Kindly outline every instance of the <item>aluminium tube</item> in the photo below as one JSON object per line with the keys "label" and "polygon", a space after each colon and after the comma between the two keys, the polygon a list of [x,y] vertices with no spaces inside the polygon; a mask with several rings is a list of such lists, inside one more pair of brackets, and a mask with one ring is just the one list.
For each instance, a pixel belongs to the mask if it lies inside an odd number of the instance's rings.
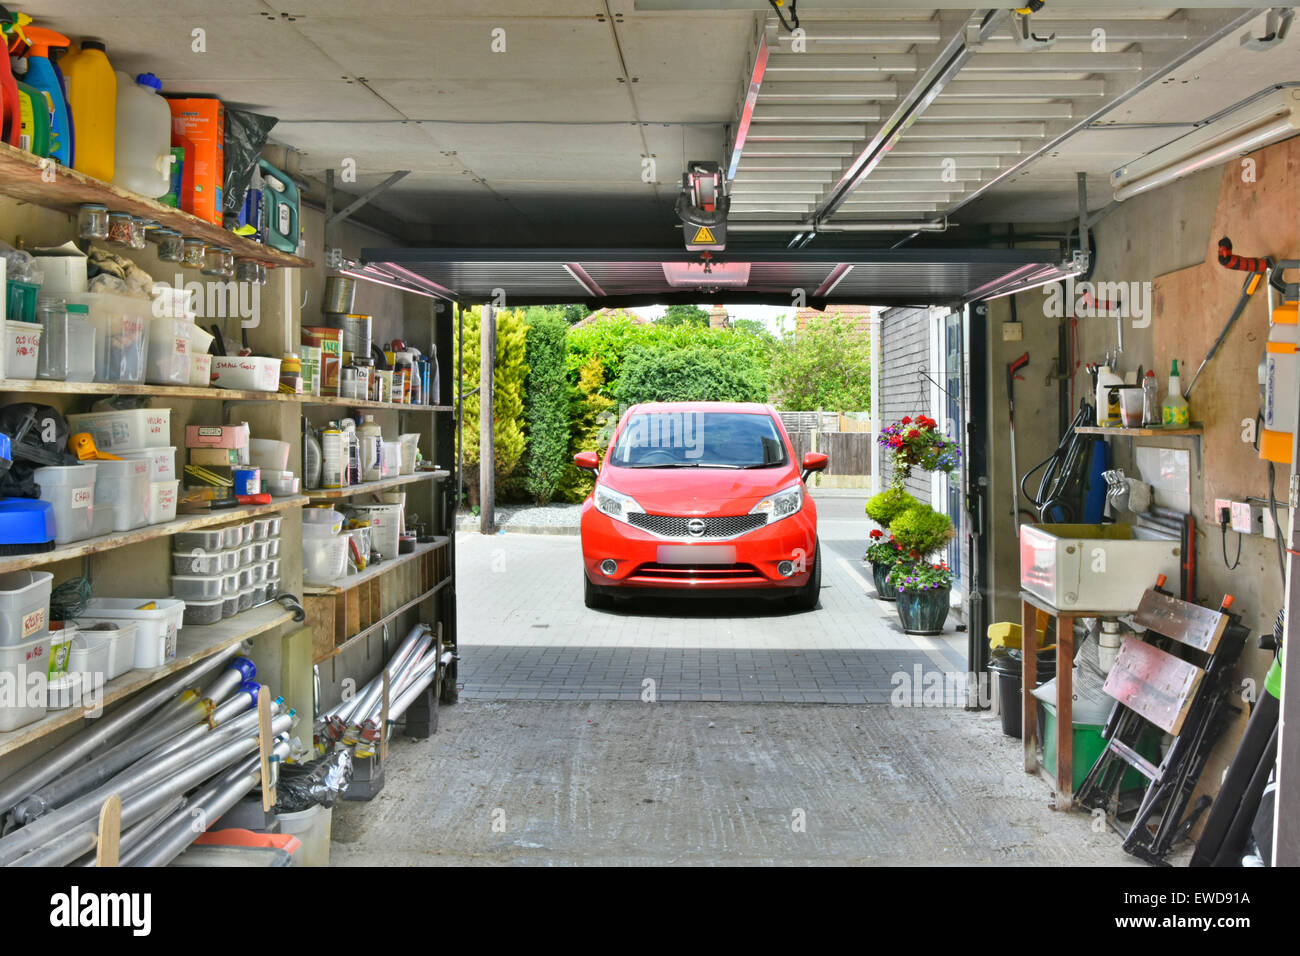
{"label": "aluminium tube", "polygon": [[[409,672],[400,690],[393,690],[391,694],[388,719],[390,723],[413,702],[419,691],[428,686],[436,676],[439,660],[435,657],[427,657]],[[369,711],[359,725],[371,724],[377,725],[381,715],[382,700]],[[398,703],[405,699],[405,704],[398,711]]]}
{"label": "aluminium tube", "polygon": [[[56,865],[69,858],[73,851],[77,853],[70,864],[85,867],[94,867],[98,861],[96,856],[97,836],[93,831],[80,830],[54,840],[24,856],[14,863],[14,867],[43,867]],[[121,846],[125,846],[132,831],[148,832],[169,817],[184,804],[184,797],[175,797],[156,810],[129,831],[121,832]]]}
{"label": "aluminium tube", "polygon": [[[122,795],[122,827],[129,828],[143,820],[165,803],[206,780],[257,749],[258,743],[255,733],[231,741],[220,748],[202,756],[179,772],[149,785],[138,785]],[[105,786],[90,796],[94,798],[86,807],[83,800],[39,820],[2,841],[0,865],[9,865],[33,848],[44,845],[53,839],[69,849],[49,855],[49,865],[64,865],[79,857],[75,835],[86,832],[95,833],[97,829],[96,817],[104,799],[118,791]],[[284,713],[273,722],[273,734],[285,733],[292,727],[293,718]],[[44,832],[33,832],[44,824]],[[56,824],[52,830],[48,825],[51,820]]]}
{"label": "aluminium tube", "polygon": [[93,728],[74,736],[0,783],[0,813],[9,810],[22,798],[52,780],[102,746],[116,742],[133,724],[186,689],[194,679],[215,669],[237,653],[238,647],[234,646],[196,664],[174,678],[135,698],[111,714],[100,719]]}
{"label": "aluminium tube", "polygon": [[68,802],[77,796],[100,785],[127,767],[144,763],[203,737],[248,710],[256,699],[258,685],[249,683],[237,694],[214,711],[206,699],[193,708],[178,712],[174,717],[126,740],[86,764],[50,783],[40,791],[25,798],[14,810],[15,818],[25,824]]}
{"label": "aluminium tube", "polygon": [[241,656],[232,661],[227,669],[223,671],[204,689],[191,688],[178,698],[149,717],[143,724],[141,729],[150,729],[157,724],[167,719],[170,714],[190,700],[209,699],[220,704],[243,683],[255,681],[256,667],[252,661]]}
{"label": "aluminium tube", "polygon": [[[365,713],[370,710],[374,702],[382,697],[382,671],[365,686],[362,691],[349,700],[341,703],[325,717],[337,717],[345,723],[354,722],[353,715],[357,713]],[[420,656],[415,650],[431,632],[426,624],[418,624],[407,636],[384,668],[389,674],[390,684],[412,656]]]}
{"label": "aluminium tube", "polygon": [[436,659],[432,665],[415,678],[411,685],[399,695],[390,707],[389,722],[397,720],[434,681],[439,673]]}
{"label": "aluminium tube", "polygon": [[[172,777],[183,775],[191,761],[200,760],[223,741],[206,738],[166,755],[156,761],[139,763],[123,771],[96,789],[33,821],[26,826],[0,838],[0,865],[8,864],[32,847],[47,841],[49,835],[70,824],[95,816],[105,799],[117,792],[125,802],[128,796],[140,790],[149,789]],[[219,732],[252,734],[253,746],[256,746],[257,712],[251,712],[225,725]]]}
{"label": "aluminium tube", "polygon": [[[423,668],[429,659],[427,652],[432,642],[432,635],[427,635],[417,646],[417,652],[404,661],[400,668],[389,672],[389,704],[408,684],[413,673]],[[382,674],[368,688],[359,706],[352,711],[348,722],[354,725],[358,725],[378,716],[382,708],[383,689]]]}
{"label": "aluminium tube", "polygon": [[132,840],[128,846],[124,844],[119,863],[123,866],[132,866],[142,856],[177,829],[193,828],[196,821],[206,824],[206,816],[202,809],[218,791],[225,780],[233,775],[240,775],[255,767],[260,767],[260,755],[252,754],[211,778],[200,788],[187,797],[183,806],[170,815],[150,832]]}
{"label": "aluminium tube", "polygon": [[[206,818],[217,820],[261,782],[260,762],[248,771],[240,775],[228,774],[221,779],[221,785],[213,796],[195,805],[195,809],[201,810]],[[143,867],[165,866],[195,841],[201,832],[190,825],[169,830],[164,838],[154,843],[151,849],[134,861],[132,865]],[[290,749],[287,742],[283,741],[276,744],[274,755],[281,760],[288,756]]]}

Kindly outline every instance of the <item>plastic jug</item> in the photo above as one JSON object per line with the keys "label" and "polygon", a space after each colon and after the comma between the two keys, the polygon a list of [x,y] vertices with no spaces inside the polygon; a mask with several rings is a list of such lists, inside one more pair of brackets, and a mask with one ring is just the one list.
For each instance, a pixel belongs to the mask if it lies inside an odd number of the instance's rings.
{"label": "plastic jug", "polygon": [[[53,107],[51,118],[51,134],[53,138],[50,155],[58,162],[66,166],[71,164],[71,119],[59,76],[49,58],[51,47],[67,47],[70,43],[67,37],[47,28],[27,26],[25,32],[31,46],[26,56],[28,63],[26,78],[27,84],[48,95]],[[108,155],[108,176],[86,170],[82,171],[102,179],[111,178],[112,153],[110,148]],[[110,128],[112,123],[112,112],[111,107],[107,115]],[[77,58],[78,64],[85,59],[84,55]]]}
{"label": "plastic jug", "polygon": [[112,69],[103,43],[95,40],[83,40],[78,55],[65,65],[70,110],[76,141],[73,163],[75,169],[106,182],[113,180],[115,169],[115,131],[117,122],[116,103],[119,91],[119,75]]}
{"label": "plastic jug", "polygon": [[367,413],[363,423],[357,430],[361,445],[362,480],[367,482],[380,480],[383,476],[383,443],[381,427],[374,421],[374,416]]}
{"label": "plastic jug", "polygon": [[133,82],[128,74],[117,71],[116,126],[114,184],[153,199],[166,195],[170,189],[171,141],[172,121],[170,108],[160,93],[162,84],[153,73],[140,74]]}
{"label": "plastic jug", "polygon": [[24,82],[19,82],[17,86],[20,105],[20,126],[19,147],[41,157],[48,157],[50,149],[50,126],[51,102],[47,94]]}
{"label": "plastic jug", "polygon": [[299,194],[297,186],[289,176],[264,160],[259,160],[258,169],[262,179],[263,217],[267,245],[284,252],[293,253],[297,251],[300,237],[299,222]]}

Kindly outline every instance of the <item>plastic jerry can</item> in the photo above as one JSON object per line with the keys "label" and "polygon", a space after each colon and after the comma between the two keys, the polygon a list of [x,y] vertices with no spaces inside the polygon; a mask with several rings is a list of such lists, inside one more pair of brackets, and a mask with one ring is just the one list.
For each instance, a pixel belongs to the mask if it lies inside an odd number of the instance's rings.
{"label": "plastic jerry can", "polygon": [[[53,139],[50,155],[58,162],[66,166],[71,164],[71,118],[60,79],[49,57],[51,47],[67,47],[71,43],[66,36],[45,28],[29,26],[24,29],[31,45],[27,54],[28,68],[26,78],[27,84],[48,95],[53,107],[51,118],[51,135]],[[75,168],[101,179],[111,179],[112,167],[111,133],[113,121],[112,101],[110,98],[107,114],[100,114],[105,117],[109,132],[109,148],[107,154],[107,176],[103,175],[103,167],[94,163],[104,159],[102,147],[97,151],[93,142],[88,154],[91,158],[93,169]],[[92,84],[89,95],[93,98],[103,96],[103,90],[96,92]],[[73,62],[79,65],[89,58],[84,53]],[[109,68],[107,81],[110,85],[116,83]],[[107,67],[107,59],[103,58],[103,66]],[[83,90],[88,88],[83,82]]]}
{"label": "plastic jerry can", "polygon": [[103,42],[83,39],[80,52],[66,67],[71,120],[76,137],[76,149],[73,156],[74,169],[105,181],[113,181],[115,170],[117,103],[121,75],[112,70]]}
{"label": "plastic jerry can", "polygon": [[171,142],[172,122],[171,111],[163,97],[158,95],[163,85],[153,73],[141,73],[133,82],[128,74],[118,71],[117,76],[116,126],[114,184],[154,199],[167,195],[171,187]]}
{"label": "plastic jerry can", "polygon": [[1293,436],[1296,426],[1297,390],[1300,385],[1300,307],[1292,301],[1274,309],[1262,370],[1263,425],[1259,445],[1259,458],[1277,463],[1291,463]]}
{"label": "plastic jerry can", "polygon": [[262,180],[263,225],[266,237],[265,243],[278,250],[290,253],[296,252],[299,241],[299,194],[297,186],[290,177],[264,160],[259,160],[258,167]]}

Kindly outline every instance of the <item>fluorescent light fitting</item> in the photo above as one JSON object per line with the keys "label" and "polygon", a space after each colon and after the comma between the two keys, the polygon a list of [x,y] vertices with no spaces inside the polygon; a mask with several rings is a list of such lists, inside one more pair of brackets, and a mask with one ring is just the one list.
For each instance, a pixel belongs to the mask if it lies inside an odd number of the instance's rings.
{"label": "fluorescent light fitting", "polygon": [[1288,88],[1274,91],[1114,171],[1110,178],[1115,200],[1122,201],[1185,177],[1201,170],[1222,164],[1234,158],[1300,133],[1300,89]]}

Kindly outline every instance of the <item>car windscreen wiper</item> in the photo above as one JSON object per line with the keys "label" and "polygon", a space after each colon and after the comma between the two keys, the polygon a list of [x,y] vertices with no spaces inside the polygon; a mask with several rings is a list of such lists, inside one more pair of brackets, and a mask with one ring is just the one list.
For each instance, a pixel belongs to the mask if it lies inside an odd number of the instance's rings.
{"label": "car windscreen wiper", "polygon": [[768,462],[751,464],[740,466],[736,466],[744,469],[768,468],[784,466],[785,462],[783,461],[779,461],[775,462]]}
{"label": "car windscreen wiper", "polygon": [[621,467],[651,469],[690,468],[712,468],[739,469],[747,466],[723,463],[699,462],[674,462],[672,463],[640,464],[626,465]]}

